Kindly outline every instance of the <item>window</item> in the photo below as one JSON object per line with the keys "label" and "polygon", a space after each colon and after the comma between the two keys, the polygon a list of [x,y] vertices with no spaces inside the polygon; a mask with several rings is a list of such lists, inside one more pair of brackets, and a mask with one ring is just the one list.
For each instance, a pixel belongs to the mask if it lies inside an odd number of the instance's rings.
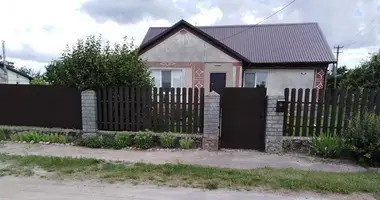
{"label": "window", "polygon": [[153,69],[152,71],[151,69],[151,74],[154,80],[155,87],[160,87],[169,88],[173,87],[175,88],[179,87],[179,88],[183,87],[183,71],[181,70],[173,69],[164,69],[156,70],[158,69]]}
{"label": "window", "polygon": [[265,88],[267,84],[267,72],[246,72],[244,76],[244,87],[252,87],[256,88],[263,87]]}

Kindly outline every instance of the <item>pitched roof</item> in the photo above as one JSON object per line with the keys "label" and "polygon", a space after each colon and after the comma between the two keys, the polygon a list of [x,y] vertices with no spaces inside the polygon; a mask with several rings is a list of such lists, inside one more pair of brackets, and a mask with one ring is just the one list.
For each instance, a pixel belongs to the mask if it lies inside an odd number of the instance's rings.
{"label": "pitched roof", "polygon": [[[253,25],[239,25],[217,26],[190,26],[205,34],[206,37],[210,37],[232,50],[243,58],[245,58],[252,63],[291,63],[314,62],[312,63],[325,62],[330,63],[335,62],[335,58],[330,47],[317,23],[294,23],[290,24],[275,24]],[[170,32],[174,26],[179,26],[187,21],[182,20],[171,27],[150,27],[140,47],[145,48],[153,43],[169,31]]]}
{"label": "pitched roof", "polygon": [[[11,71],[21,76],[28,78],[30,80],[34,79],[32,77],[28,75],[23,72],[16,70],[14,67],[7,65],[7,70]],[[0,68],[3,69],[3,63],[0,63]]]}

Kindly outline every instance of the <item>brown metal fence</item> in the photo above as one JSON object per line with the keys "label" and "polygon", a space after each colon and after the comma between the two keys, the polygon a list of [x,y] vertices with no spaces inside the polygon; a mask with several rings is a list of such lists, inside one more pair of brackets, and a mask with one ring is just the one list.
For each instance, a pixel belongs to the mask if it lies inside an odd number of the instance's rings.
{"label": "brown metal fence", "polygon": [[164,131],[187,133],[203,133],[204,99],[204,89],[192,88],[140,88],[118,87],[104,89],[97,91],[98,130],[123,131],[141,131],[146,129],[159,132],[166,132]]}
{"label": "brown metal fence", "polygon": [[361,116],[367,112],[373,112],[380,115],[380,90],[376,89],[320,89],[292,89],[286,88],[284,93],[285,95],[284,132],[284,136],[308,136],[319,135],[322,133],[338,134],[347,129],[352,118],[352,117]]}
{"label": "brown metal fence", "polygon": [[57,86],[29,85],[16,85],[0,84],[0,125],[21,126],[30,126],[63,128],[78,129],[82,129],[81,108],[81,95],[80,91],[76,89]]}

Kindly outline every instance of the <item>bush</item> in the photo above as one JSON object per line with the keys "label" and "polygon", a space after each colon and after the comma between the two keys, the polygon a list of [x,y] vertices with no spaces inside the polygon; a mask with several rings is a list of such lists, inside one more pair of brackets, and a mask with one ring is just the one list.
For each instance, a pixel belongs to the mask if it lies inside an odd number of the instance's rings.
{"label": "bush", "polygon": [[102,143],[102,138],[98,136],[90,136],[84,139],[86,140],[84,141],[85,145],[86,146],[90,148],[101,148],[103,144]]}
{"label": "bush", "polygon": [[19,134],[15,133],[16,134],[11,134],[10,137],[11,141],[20,141],[20,137]]}
{"label": "bush", "polygon": [[55,134],[44,133],[34,132],[24,131],[14,134],[13,133],[10,137],[12,141],[21,141],[30,142],[32,141],[36,143],[41,142],[61,143],[67,143],[68,139],[67,136],[63,135]]}
{"label": "bush", "polygon": [[180,147],[183,149],[188,149],[192,148],[194,140],[190,138],[183,138],[179,140]]}
{"label": "bush", "polygon": [[348,146],[354,155],[357,160],[358,161],[372,166],[376,165],[380,165],[380,117],[373,114],[365,114],[361,120],[358,116],[357,118],[353,119],[347,132],[343,136]]}
{"label": "bush", "polygon": [[323,157],[326,158],[334,158],[339,156],[342,151],[344,143],[341,137],[330,135],[332,134],[322,134],[319,136],[314,136],[311,141],[311,153],[317,156]]}
{"label": "bush", "polygon": [[145,133],[137,133],[134,138],[134,143],[137,148],[144,149],[148,149],[152,147],[153,147],[154,142],[153,141],[153,136],[152,134],[148,132],[143,132]]}
{"label": "bush", "polygon": [[115,148],[116,144],[115,146],[116,143],[115,142],[115,137],[114,135],[106,134],[104,135],[102,135],[102,147],[110,149],[113,148]]}
{"label": "bush", "polygon": [[6,135],[4,130],[2,129],[0,129],[0,141],[5,141],[6,139]]}
{"label": "bush", "polygon": [[161,147],[166,148],[174,148],[175,146],[175,137],[171,135],[165,134],[160,136],[160,141]]}
{"label": "bush", "polygon": [[115,149],[121,149],[132,145],[133,143],[133,137],[130,135],[128,135],[119,133],[115,135]]}

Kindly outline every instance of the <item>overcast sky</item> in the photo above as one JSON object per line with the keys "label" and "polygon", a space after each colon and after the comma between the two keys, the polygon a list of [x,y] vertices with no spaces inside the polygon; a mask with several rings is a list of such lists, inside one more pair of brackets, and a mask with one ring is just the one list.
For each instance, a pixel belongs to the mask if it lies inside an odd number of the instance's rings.
{"label": "overcast sky", "polygon": [[[135,43],[139,45],[149,27],[154,26],[169,26],[183,18],[194,25],[255,24],[290,2],[290,0],[32,0],[1,0],[1,8],[0,16],[1,20],[0,39],[6,41],[7,60],[15,62],[15,66],[28,66],[37,70],[43,69],[46,64],[59,56],[67,44],[72,45],[79,38],[91,34],[101,34],[107,39],[113,42],[121,41],[124,35],[135,39]],[[307,22],[318,22],[332,48],[335,45],[343,45],[344,48],[340,58],[340,64],[354,67],[371,52],[377,51],[380,47],[380,0],[298,0],[283,11],[262,23],[284,23]]]}

